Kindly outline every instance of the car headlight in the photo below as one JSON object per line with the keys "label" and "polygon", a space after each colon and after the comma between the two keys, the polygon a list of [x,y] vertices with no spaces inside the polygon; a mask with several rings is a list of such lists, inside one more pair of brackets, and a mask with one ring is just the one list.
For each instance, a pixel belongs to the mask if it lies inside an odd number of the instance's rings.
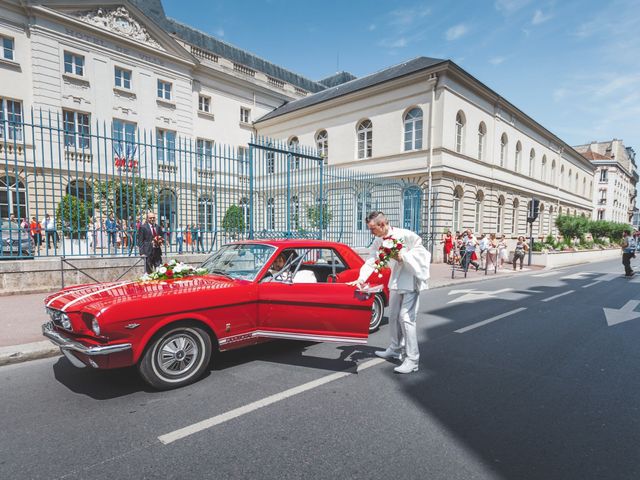
{"label": "car headlight", "polygon": [[92,320],[91,327],[95,335],[98,336],[100,335],[100,327],[97,319],[95,318]]}
{"label": "car headlight", "polygon": [[64,329],[68,330],[72,330],[72,326],[71,321],[67,314],[63,313],[60,314],[60,319],[61,325]]}

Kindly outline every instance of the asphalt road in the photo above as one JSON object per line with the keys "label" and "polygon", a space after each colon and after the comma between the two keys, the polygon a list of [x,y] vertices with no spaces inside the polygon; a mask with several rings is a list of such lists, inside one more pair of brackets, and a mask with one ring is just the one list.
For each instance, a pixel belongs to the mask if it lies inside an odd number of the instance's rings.
{"label": "asphalt road", "polygon": [[421,356],[419,373],[403,376],[392,373],[393,363],[372,361],[374,350],[387,344],[387,325],[371,337],[367,347],[280,341],[217,356],[209,376],[192,386],[169,392],[149,391],[132,370],[103,372],[75,369],[62,357],[0,367],[0,479],[228,478],[257,479],[393,478],[414,479],[640,479],[640,409],[638,381],[640,370],[640,311],[640,276],[631,280],[621,277],[622,265],[615,261],[428,291],[421,299],[419,326]]}

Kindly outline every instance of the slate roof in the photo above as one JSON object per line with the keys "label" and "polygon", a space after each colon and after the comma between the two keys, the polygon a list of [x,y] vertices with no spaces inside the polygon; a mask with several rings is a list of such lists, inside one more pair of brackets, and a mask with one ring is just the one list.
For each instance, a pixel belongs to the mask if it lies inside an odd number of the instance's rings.
{"label": "slate roof", "polygon": [[282,106],[258,119],[256,123],[273,118],[304,108],[334,99],[372,86],[390,81],[425,69],[449,61],[447,60],[425,57],[419,57],[388,68],[364,77],[358,78],[297,100],[286,103]]}
{"label": "slate roof", "polygon": [[348,72],[342,71],[328,77],[317,82],[321,84],[328,88],[330,88],[347,82],[358,78],[352,74]]}
{"label": "slate roof", "polygon": [[323,90],[326,86],[267,61],[255,55],[225,42],[166,16],[160,0],[129,0],[153,20],[162,28],[170,34],[174,34],[186,42],[227,59],[293,85],[310,92],[317,92]]}

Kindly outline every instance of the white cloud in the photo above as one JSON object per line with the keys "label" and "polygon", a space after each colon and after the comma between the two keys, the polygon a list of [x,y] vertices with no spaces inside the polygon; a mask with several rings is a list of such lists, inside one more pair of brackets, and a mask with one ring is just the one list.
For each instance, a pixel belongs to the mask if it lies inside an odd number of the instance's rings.
{"label": "white cloud", "polygon": [[377,26],[376,24],[370,24],[368,27],[368,31],[372,31],[376,30]]}
{"label": "white cloud", "polygon": [[390,16],[389,25],[394,27],[407,28],[412,26],[416,21],[429,15],[431,12],[429,8],[421,6],[413,8],[398,9],[390,12],[389,15]]}
{"label": "white cloud", "polygon": [[393,39],[384,39],[378,42],[378,45],[385,48],[403,48],[407,46],[408,44],[408,40],[404,37],[399,37],[401,38]]}
{"label": "white cloud", "polygon": [[503,63],[506,59],[506,57],[500,56],[494,56],[496,57],[492,57],[489,61],[492,65],[499,65]]}
{"label": "white cloud", "polygon": [[224,37],[225,33],[224,29],[220,27],[214,31],[214,35],[218,36],[219,37]]}
{"label": "white cloud", "polygon": [[539,9],[535,11],[535,12],[531,22],[533,26],[534,25],[538,25],[543,23],[551,19],[553,15],[549,14],[545,15],[542,11],[542,10]]}
{"label": "white cloud", "polygon": [[462,37],[468,32],[468,28],[463,24],[458,24],[448,29],[445,36],[448,41],[456,40]]}
{"label": "white cloud", "polygon": [[503,13],[508,14],[514,13],[530,3],[530,0],[496,0],[494,5],[497,10]]}

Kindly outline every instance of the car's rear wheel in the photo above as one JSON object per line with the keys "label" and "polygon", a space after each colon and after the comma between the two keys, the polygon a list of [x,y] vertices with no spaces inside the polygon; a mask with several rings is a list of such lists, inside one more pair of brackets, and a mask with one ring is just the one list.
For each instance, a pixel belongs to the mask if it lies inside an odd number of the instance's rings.
{"label": "car's rear wheel", "polygon": [[369,329],[369,333],[376,331],[379,327],[383,317],[384,309],[385,305],[384,298],[382,294],[378,293],[375,296],[372,308],[372,314]]}
{"label": "car's rear wheel", "polygon": [[138,366],[139,371],[142,377],[148,384],[157,389],[164,390],[182,387],[199,379],[208,367],[212,351],[211,339],[207,332],[199,327],[191,325],[177,325],[167,327],[156,334],[150,342]]}

